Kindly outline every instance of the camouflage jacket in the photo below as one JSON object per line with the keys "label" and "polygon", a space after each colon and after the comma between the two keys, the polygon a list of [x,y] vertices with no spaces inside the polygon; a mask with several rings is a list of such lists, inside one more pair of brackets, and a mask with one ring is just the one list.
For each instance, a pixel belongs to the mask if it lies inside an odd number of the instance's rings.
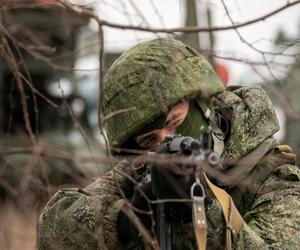
{"label": "camouflage jacket", "polygon": [[[300,249],[300,171],[294,164],[295,159],[289,147],[280,145],[271,137],[278,127],[276,118],[272,109],[271,104],[262,89],[258,87],[244,87],[226,91],[215,98],[214,103],[222,111],[229,113],[231,124],[231,132],[222,157],[223,163],[218,169],[228,175],[227,188],[244,219],[244,225],[234,241],[234,249]],[[128,198],[132,195],[134,186],[132,177],[134,175],[128,162],[122,161],[112,170],[94,182],[84,189],[60,189],[48,203],[40,217],[38,228],[38,249],[145,249],[142,239],[135,241],[129,246],[122,246],[118,234],[118,216]],[[224,249],[224,221],[218,204],[214,201],[206,211],[208,219],[208,244],[207,249]],[[173,225],[172,249],[196,249],[193,229],[191,224],[179,224]]]}

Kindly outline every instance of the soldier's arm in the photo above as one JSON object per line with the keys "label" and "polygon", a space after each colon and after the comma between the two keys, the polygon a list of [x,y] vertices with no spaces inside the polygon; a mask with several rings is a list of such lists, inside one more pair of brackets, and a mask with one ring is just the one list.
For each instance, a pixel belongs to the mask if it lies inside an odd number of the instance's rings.
{"label": "soldier's arm", "polygon": [[245,223],[235,242],[235,249],[285,249],[300,249],[300,181],[300,171],[296,166],[288,165],[282,165],[265,181],[259,192],[258,197],[254,203],[251,210],[244,217]]}
{"label": "soldier's arm", "polygon": [[59,190],[47,204],[40,217],[38,228],[38,249],[78,249],[82,250],[87,249],[120,249],[117,233],[117,220],[119,212],[124,203],[121,192],[131,192],[131,184],[127,178],[122,173],[131,174],[127,161],[121,161],[114,169],[98,179],[90,185],[84,189],[80,189],[72,188]]}

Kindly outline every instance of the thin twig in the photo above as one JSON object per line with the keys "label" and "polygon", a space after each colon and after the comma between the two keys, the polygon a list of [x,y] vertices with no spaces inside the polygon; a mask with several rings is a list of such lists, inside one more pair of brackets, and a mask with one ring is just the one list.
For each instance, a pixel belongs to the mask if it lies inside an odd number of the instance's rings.
{"label": "thin twig", "polygon": [[25,127],[28,133],[32,143],[34,146],[36,143],[36,139],[31,127],[29,116],[29,113],[26,99],[27,99],[24,88],[21,78],[19,74],[19,69],[13,53],[6,39],[4,38],[3,37],[2,41],[4,45],[4,50],[2,50],[2,54],[3,53],[7,63],[10,67],[13,73],[17,83],[17,86],[19,90],[21,97],[21,102],[23,113],[23,118],[25,123]]}
{"label": "thin twig", "polygon": [[68,0],[60,0],[58,1],[68,9],[76,13],[77,15],[85,17],[93,18],[97,19],[100,24],[104,26],[107,26],[112,28],[128,30],[136,30],[155,33],[165,33],[188,32],[212,32],[228,30],[239,28],[251,25],[261,21],[264,21],[269,18],[291,7],[300,3],[300,0],[292,2],[288,2],[282,6],[266,14],[248,21],[237,24],[227,26],[205,27],[191,26],[193,27],[183,27],[166,29],[164,28],[154,28],[122,24],[110,22],[102,19],[91,11],[79,7],[71,4]]}

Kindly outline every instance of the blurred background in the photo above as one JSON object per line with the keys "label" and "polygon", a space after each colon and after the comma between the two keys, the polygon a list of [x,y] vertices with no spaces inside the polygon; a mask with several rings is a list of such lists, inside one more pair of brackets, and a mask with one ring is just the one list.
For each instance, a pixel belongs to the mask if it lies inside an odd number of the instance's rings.
{"label": "blurred background", "polygon": [[[225,85],[247,85],[258,84],[263,86],[271,97],[280,122],[281,129],[276,135],[279,142],[291,145],[299,158],[300,154],[300,55],[300,1],[273,0],[272,4],[267,0],[238,1],[170,0],[88,0],[59,1],[55,0],[1,0],[0,5],[0,205],[0,249],[35,249],[36,223],[41,210],[47,201],[58,188],[71,186],[82,187],[110,168],[105,157],[105,143],[98,126],[99,83],[108,68],[123,51],[142,41],[160,37],[175,36],[192,44],[200,50],[208,59]],[[98,17],[106,22],[99,31]],[[190,32],[197,27],[199,32]]]}

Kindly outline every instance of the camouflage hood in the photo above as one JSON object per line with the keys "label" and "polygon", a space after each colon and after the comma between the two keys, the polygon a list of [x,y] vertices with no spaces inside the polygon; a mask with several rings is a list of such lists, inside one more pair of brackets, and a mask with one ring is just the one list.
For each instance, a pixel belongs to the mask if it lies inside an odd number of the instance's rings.
{"label": "camouflage hood", "polygon": [[[214,98],[214,104],[219,111],[230,121],[230,134],[225,144],[225,149],[222,156],[224,163],[224,169],[228,165],[232,165],[251,152],[266,140],[279,130],[278,121],[269,98],[263,89],[258,86],[253,87],[230,87],[225,91]],[[269,151],[271,148],[266,147],[263,151]],[[274,141],[273,139],[269,147],[273,147]]]}

